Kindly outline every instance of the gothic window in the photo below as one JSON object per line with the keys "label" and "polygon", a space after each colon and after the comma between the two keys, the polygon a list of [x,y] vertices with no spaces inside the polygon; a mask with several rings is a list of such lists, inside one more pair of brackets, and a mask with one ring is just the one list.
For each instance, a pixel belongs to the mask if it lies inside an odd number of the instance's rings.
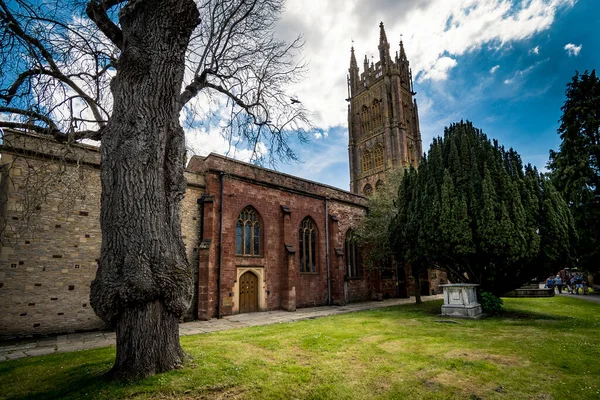
{"label": "gothic window", "polygon": [[314,222],[310,217],[306,217],[301,223],[299,231],[299,246],[300,268],[300,272],[307,273],[316,273],[316,230]]}
{"label": "gothic window", "polygon": [[384,151],[383,146],[380,142],[380,144],[376,145],[373,151],[374,167],[377,171],[384,168]]}
{"label": "gothic window", "polygon": [[360,119],[361,117],[361,122],[362,132],[365,133],[370,130],[369,123],[369,110],[367,106],[363,106],[361,112]]}
{"label": "gothic window", "polygon": [[236,255],[253,256],[260,255],[260,246],[261,224],[255,210],[251,207],[247,207],[239,214],[236,226]]}
{"label": "gothic window", "polygon": [[372,161],[371,152],[367,150],[363,153],[361,161],[362,168],[362,172],[365,173],[369,171],[373,168],[372,163]]}
{"label": "gothic window", "polygon": [[376,183],[375,188],[376,191],[380,191],[382,188],[383,190],[384,184],[382,180],[378,180]]}
{"label": "gothic window", "polygon": [[345,243],[345,249],[346,273],[346,277],[350,279],[359,277],[359,251],[356,239],[357,239],[356,235],[352,230],[348,230],[346,234]]}
{"label": "gothic window", "polygon": [[411,165],[415,166],[416,168],[415,155],[415,150],[412,141],[410,141],[408,145],[408,149],[409,157]]}
{"label": "gothic window", "polygon": [[373,102],[372,111],[373,109],[372,115],[372,119],[374,127],[379,127],[382,123],[383,120],[382,115],[382,104],[381,100],[375,99]]}
{"label": "gothic window", "polygon": [[371,185],[370,184],[366,184],[363,189],[363,194],[367,196],[368,196],[372,195],[373,191],[373,189]]}

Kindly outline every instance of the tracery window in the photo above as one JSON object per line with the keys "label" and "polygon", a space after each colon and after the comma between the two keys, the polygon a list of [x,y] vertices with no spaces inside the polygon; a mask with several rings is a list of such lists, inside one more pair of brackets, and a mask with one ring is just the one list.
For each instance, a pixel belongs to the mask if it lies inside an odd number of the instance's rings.
{"label": "tracery window", "polygon": [[359,277],[359,251],[356,238],[357,240],[356,234],[352,230],[348,230],[346,234],[345,243],[345,249],[346,273],[346,277],[350,279]]}
{"label": "tracery window", "polygon": [[379,192],[384,186],[384,182],[382,180],[378,180],[376,183],[375,188],[375,190]]}
{"label": "tracery window", "polygon": [[373,151],[374,166],[376,170],[383,169],[384,167],[384,150],[382,144],[377,144]]}
{"label": "tracery window", "polygon": [[236,226],[236,255],[253,256],[260,255],[260,244],[261,224],[255,209],[251,207],[247,207],[239,214]]}
{"label": "tracery window", "polygon": [[373,189],[371,185],[370,184],[366,184],[363,189],[363,194],[367,196],[371,196],[373,193]]}
{"label": "tracery window", "polygon": [[371,152],[367,149],[363,154],[361,160],[361,164],[363,173],[366,172],[370,171],[372,168],[372,161]]}
{"label": "tracery window", "polygon": [[314,222],[310,217],[306,217],[301,223],[299,231],[299,246],[300,268],[300,272],[307,273],[316,273],[316,230]]}
{"label": "tracery window", "polygon": [[367,106],[363,106],[360,115],[362,132],[363,134],[369,131],[370,130],[370,126],[369,121],[370,120],[369,115],[369,109]]}
{"label": "tracery window", "polygon": [[375,127],[379,127],[382,123],[383,120],[382,115],[382,101],[377,99],[376,98],[373,102],[372,109],[373,110],[372,115],[373,126]]}

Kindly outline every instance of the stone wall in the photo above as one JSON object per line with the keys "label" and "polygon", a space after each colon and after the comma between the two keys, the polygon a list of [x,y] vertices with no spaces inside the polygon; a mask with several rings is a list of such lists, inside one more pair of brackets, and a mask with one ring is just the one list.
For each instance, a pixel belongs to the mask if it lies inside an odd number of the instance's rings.
{"label": "stone wall", "polygon": [[[355,228],[366,213],[367,198],[336,188],[211,154],[207,157],[192,157],[186,172],[187,190],[182,206],[182,233],[195,278],[195,300],[185,319],[206,319],[240,312],[239,279],[244,272],[252,272],[259,280],[259,310],[283,309],[292,311],[299,307],[326,305],[329,291],[333,305],[368,300],[373,296],[394,297],[399,293],[395,273],[382,276],[380,271],[370,271],[360,266],[358,279],[347,279],[344,250],[344,242],[349,229]],[[95,276],[101,243],[99,219],[100,202],[99,155],[96,147],[81,145],[65,145],[35,136],[7,137],[2,147],[0,193],[2,240],[0,248],[0,336],[59,333],[102,328],[104,324],[95,315],[89,304],[89,286]],[[260,254],[256,256],[236,256],[236,222],[241,211],[248,206],[255,208],[261,221]],[[311,217],[316,228],[316,244],[317,272],[301,273],[299,269],[299,228],[304,217]]]}
{"label": "stone wall", "polygon": [[[89,304],[90,283],[94,279],[100,254],[101,236],[99,219],[100,204],[99,154],[96,147],[81,145],[66,146],[35,136],[5,137],[2,149],[0,185],[0,225],[2,229],[0,248],[0,336],[4,337],[97,329],[104,327],[104,323],[96,316]],[[182,224],[183,235],[191,265],[197,272],[198,258],[199,212],[197,201],[204,191],[203,176],[187,173],[188,189],[183,203]],[[195,318],[197,310],[193,307],[187,314],[188,319]]]}

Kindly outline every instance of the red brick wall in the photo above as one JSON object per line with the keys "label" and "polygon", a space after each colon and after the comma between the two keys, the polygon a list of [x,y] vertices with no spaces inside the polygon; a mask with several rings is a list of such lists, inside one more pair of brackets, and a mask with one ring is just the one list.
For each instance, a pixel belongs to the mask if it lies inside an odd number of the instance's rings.
{"label": "red brick wall", "polygon": [[[329,246],[332,300],[339,305],[348,300],[355,301],[371,298],[369,284],[365,279],[354,281],[345,289],[348,297],[344,297],[344,264],[342,254],[345,235],[348,228],[356,225],[366,211],[363,198],[347,192],[289,176],[231,161],[225,162],[220,157],[211,155],[206,159],[194,159],[190,165],[190,169],[208,170],[206,178],[206,193],[215,199],[210,207],[205,207],[205,226],[212,226],[204,231],[204,239],[212,239],[211,249],[215,254],[206,251],[206,257],[200,256],[200,269],[201,273],[200,280],[200,303],[213,304],[212,308],[200,305],[200,313],[205,312],[204,318],[216,316],[216,280],[219,256],[219,238],[221,182],[221,171],[213,169],[218,167],[224,170],[223,181],[221,287],[221,316],[234,313],[238,306],[232,299],[235,295],[238,268],[247,267],[262,268],[265,281],[258,284],[265,295],[265,309],[288,309],[288,288],[295,292],[295,308],[328,304],[326,240],[326,202],[329,215]],[[236,224],[240,212],[247,206],[252,206],[257,212],[261,220],[261,256],[239,256],[235,254]],[[299,273],[299,243],[298,233],[301,223],[307,216],[313,219],[317,232],[317,273]],[[285,244],[291,245],[296,252],[293,256],[294,265],[288,285],[288,255]],[[284,230],[284,218],[289,218],[288,231]]]}

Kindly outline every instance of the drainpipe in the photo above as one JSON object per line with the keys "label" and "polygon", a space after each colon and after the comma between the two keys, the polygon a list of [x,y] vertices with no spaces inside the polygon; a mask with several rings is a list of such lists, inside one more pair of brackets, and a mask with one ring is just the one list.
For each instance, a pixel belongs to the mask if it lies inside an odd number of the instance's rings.
{"label": "drainpipe", "polygon": [[327,288],[328,304],[330,307],[332,303],[331,298],[331,279],[330,268],[329,245],[329,231],[328,226],[329,228],[328,219],[328,197],[325,200],[325,223],[326,245],[326,255],[327,277]]}
{"label": "drainpipe", "polygon": [[223,240],[223,210],[224,188],[224,179],[225,173],[221,171],[220,174],[220,190],[219,213],[219,243],[218,266],[217,289],[217,318],[220,319],[221,317],[221,276],[222,262]]}

